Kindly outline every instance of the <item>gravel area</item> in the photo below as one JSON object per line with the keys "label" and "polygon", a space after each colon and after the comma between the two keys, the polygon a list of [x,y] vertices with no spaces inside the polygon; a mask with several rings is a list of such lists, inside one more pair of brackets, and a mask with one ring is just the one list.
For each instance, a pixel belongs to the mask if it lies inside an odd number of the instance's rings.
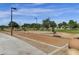
{"label": "gravel area", "polygon": [[29,44],[25,42],[24,41],[14,37],[1,33],[0,34],[0,55],[41,55],[39,54],[43,55],[47,53],[44,53],[44,52]]}

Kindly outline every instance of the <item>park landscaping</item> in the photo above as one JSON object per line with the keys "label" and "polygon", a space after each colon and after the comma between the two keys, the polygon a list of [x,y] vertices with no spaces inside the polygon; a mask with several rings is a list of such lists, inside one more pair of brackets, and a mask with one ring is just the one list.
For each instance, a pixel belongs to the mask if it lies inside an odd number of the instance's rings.
{"label": "park landscaping", "polygon": [[[61,53],[63,54],[64,53],[65,54],[66,53],[67,49],[66,49],[68,46],[69,40],[73,38],[74,38],[74,34],[78,34],[79,32],[78,27],[79,29],[79,24],[75,21],[71,20],[68,22],[63,22],[58,24],[54,22],[56,21],[50,21],[50,18],[45,18],[47,19],[43,20],[42,24],[36,23],[29,24],[25,23],[22,25],[18,24],[17,22],[13,21],[8,24],[8,26],[4,25],[0,26],[0,31],[3,33],[10,35],[13,34],[11,35],[18,38],[26,42],[39,49],[43,51],[48,54],[50,54],[50,52],[53,50],[53,51],[57,49],[57,52],[56,53],[60,52],[58,51],[63,51],[62,49],[63,49],[62,47],[65,46],[67,46],[63,48],[65,49],[63,50],[66,51]],[[53,54],[55,53],[51,53],[52,54]],[[11,32],[12,30],[12,33]]]}
{"label": "park landscaping", "polygon": [[55,31],[60,32],[62,32],[74,34],[79,34],[79,29],[74,29],[70,30],[66,29],[60,29]]}

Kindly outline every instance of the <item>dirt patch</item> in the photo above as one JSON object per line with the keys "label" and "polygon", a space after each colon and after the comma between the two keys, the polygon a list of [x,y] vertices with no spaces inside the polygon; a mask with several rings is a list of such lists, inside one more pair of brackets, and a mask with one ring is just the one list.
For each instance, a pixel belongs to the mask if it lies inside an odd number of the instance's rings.
{"label": "dirt patch", "polygon": [[71,39],[69,43],[70,48],[79,49],[79,39]]}
{"label": "dirt patch", "polygon": [[67,43],[67,39],[62,39],[54,37],[50,37],[46,35],[39,34],[33,33],[20,32],[14,32],[15,34],[26,37],[39,41],[47,43],[52,45],[61,46],[65,45]]}

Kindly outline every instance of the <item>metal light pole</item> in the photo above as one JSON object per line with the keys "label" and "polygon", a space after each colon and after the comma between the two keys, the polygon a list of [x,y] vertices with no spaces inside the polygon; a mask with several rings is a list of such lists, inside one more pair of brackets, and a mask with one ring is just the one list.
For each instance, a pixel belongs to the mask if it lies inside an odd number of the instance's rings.
{"label": "metal light pole", "polygon": [[11,7],[11,37],[13,34],[13,25],[12,23],[13,19],[13,10],[16,10],[16,8]]}

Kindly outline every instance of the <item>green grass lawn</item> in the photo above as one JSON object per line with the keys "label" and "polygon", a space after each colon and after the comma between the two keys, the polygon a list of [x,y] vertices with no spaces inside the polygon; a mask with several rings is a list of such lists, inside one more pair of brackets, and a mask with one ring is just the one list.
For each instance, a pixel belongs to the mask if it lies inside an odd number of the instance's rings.
{"label": "green grass lawn", "polygon": [[64,32],[68,33],[79,34],[79,29],[75,29],[71,30],[63,29],[62,30],[60,29],[55,31],[60,32]]}

